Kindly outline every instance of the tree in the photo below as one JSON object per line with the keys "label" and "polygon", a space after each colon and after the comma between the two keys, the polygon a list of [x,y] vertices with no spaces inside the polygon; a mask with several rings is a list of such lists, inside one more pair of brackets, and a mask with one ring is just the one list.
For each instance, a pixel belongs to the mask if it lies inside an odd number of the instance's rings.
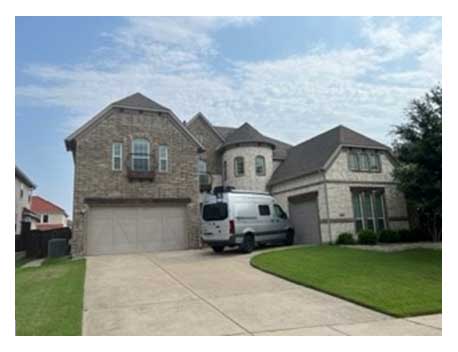
{"label": "tree", "polygon": [[398,182],[400,190],[404,192],[407,201],[415,207],[418,213],[421,226],[426,229],[431,238],[436,241],[441,239],[442,231],[442,104],[442,86],[435,86],[422,99],[413,99],[406,112],[408,121],[395,127],[393,132],[395,136],[394,147],[394,152],[399,162],[395,167],[393,176]]}

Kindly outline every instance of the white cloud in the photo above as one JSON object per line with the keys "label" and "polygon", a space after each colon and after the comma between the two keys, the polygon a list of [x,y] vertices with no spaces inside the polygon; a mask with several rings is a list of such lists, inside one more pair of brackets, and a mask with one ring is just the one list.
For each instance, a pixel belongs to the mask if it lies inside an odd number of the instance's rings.
{"label": "white cloud", "polygon": [[[73,129],[112,101],[134,92],[140,91],[174,110],[181,118],[186,119],[198,111],[204,112],[215,124],[235,126],[248,121],[265,133],[295,143],[333,126],[342,123],[387,142],[387,133],[401,116],[408,100],[421,94],[441,79],[440,24],[434,21],[423,29],[412,32],[408,21],[393,19],[383,20],[363,19],[362,33],[368,40],[369,45],[348,49],[326,49],[322,47],[304,54],[277,60],[267,60],[255,62],[228,62],[228,69],[223,72],[213,69],[211,63],[215,58],[222,59],[218,53],[218,43],[214,43],[213,34],[222,27],[251,25],[256,22],[255,18],[188,18],[128,18],[126,24],[110,35],[114,43],[109,60],[105,59],[70,67],[30,65],[25,71],[36,79],[35,83],[16,88],[18,96],[41,104],[64,107],[69,115],[67,128]],[[396,70],[389,67],[391,61],[413,56],[416,65],[408,69]]]}

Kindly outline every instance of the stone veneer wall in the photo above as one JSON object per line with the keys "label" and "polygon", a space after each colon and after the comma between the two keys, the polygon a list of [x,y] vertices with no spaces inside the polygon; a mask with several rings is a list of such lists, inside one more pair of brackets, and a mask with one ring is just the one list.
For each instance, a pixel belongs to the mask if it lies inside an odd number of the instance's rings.
{"label": "stone veneer wall", "polygon": [[347,151],[343,148],[325,174],[325,180],[322,173],[315,173],[276,185],[271,188],[271,192],[282,207],[288,212],[288,197],[311,192],[318,192],[318,206],[321,225],[322,242],[334,241],[341,232],[355,232],[353,217],[353,208],[351,196],[351,187],[380,187],[384,189],[386,214],[390,229],[408,228],[407,211],[404,195],[398,191],[391,175],[393,168],[392,159],[385,153],[381,154],[381,173],[353,172],[348,169]]}
{"label": "stone veneer wall", "polygon": [[[222,159],[223,159],[223,163],[227,161],[227,178],[224,183],[227,186],[232,186],[237,189],[266,192],[266,186],[272,175],[273,171],[272,148],[268,146],[261,146],[239,145],[241,146],[231,148],[224,151]],[[257,176],[255,172],[255,158],[259,155],[264,156],[265,160],[266,170],[265,176]],[[245,172],[243,176],[236,177],[234,170],[234,159],[240,156],[244,158],[244,166]]]}
{"label": "stone veneer wall", "polygon": [[[87,220],[90,209],[85,202],[85,198],[90,197],[115,198],[162,199],[189,198],[187,205],[187,231],[189,247],[196,248],[200,246],[199,231],[200,224],[199,217],[199,190],[197,174],[197,147],[164,113],[142,112],[127,110],[122,111],[117,109],[110,111],[108,116],[101,120],[78,137],[75,150],[74,202],[72,250],[73,254],[81,255],[85,254]],[[169,146],[169,171],[165,173],[157,173],[155,181],[129,181],[126,175],[125,159],[131,151],[131,143],[133,138],[144,138],[150,141],[150,151],[155,154],[157,160],[158,145],[165,144]],[[123,143],[123,171],[112,171],[112,145],[115,141]]]}

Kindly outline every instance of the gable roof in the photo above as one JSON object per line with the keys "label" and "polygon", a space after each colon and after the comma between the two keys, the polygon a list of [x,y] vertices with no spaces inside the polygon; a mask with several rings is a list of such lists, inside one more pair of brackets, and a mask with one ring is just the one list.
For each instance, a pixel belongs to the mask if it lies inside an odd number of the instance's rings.
{"label": "gable roof", "polygon": [[359,147],[365,147],[385,150],[390,151],[389,147],[365,136],[344,126],[340,125],[336,127],[291,148],[284,162],[275,170],[269,183],[270,186],[288,180],[324,169],[327,162],[333,154],[340,146]]}
{"label": "gable roof", "polygon": [[189,138],[192,142],[196,144],[200,151],[204,151],[205,149],[201,143],[188,131],[172,110],[161,105],[140,93],[138,92],[112,103],[84,124],[64,140],[67,150],[73,150],[75,139],[82,133],[95,124],[95,123],[104,118],[109,111],[114,108],[126,108],[165,113],[170,117],[173,124]]}
{"label": "gable roof", "polygon": [[15,166],[15,177],[17,178],[26,185],[34,189],[36,188],[36,186],[31,180],[19,167]]}
{"label": "gable roof", "polygon": [[61,213],[66,216],[68,216],[64,209],[53,203],[39,196],[32,196],[31,206],[31,210],[35,213],[37,214],[48,213]]}
{"label": "gable roof", "polygon": [[223,143],[225,139],[223,136],[209,121],[205,116],[203,113],[199,112],[193,116],[186,124],[187,128],[188,127],[193,123],[199,119],[203,121],[216,136],[217,136]]}
{"label": "gable roof", "polygon": [[[286,158],[288,150],[292,147],[291,145],[270,137],[265,135],[262,135],[266,140],[275,145],[275,148],[273,152],[273,159],[279,160],[283,160]],[[236,130],[238,128],[223,126],[214,126],[217,131],[225,138],[227,138],[230,134]]]}

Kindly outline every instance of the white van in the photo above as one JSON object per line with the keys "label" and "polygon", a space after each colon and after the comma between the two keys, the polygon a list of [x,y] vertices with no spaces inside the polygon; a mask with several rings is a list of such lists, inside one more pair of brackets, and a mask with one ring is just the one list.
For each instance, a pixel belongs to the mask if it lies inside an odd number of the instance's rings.
{"label": "white van", "polygon": [[202,213],[201,237],[203,241],[211,246],[215,252],[222,252],[225,246],[233,247],[237,246],[245,253],[252,252],[257,244],[280,243],[290,245],[294,243],[294,231],[289,222],[286,214],[270,194],[233,190],[228,192],[207,195],[202,204]]}

